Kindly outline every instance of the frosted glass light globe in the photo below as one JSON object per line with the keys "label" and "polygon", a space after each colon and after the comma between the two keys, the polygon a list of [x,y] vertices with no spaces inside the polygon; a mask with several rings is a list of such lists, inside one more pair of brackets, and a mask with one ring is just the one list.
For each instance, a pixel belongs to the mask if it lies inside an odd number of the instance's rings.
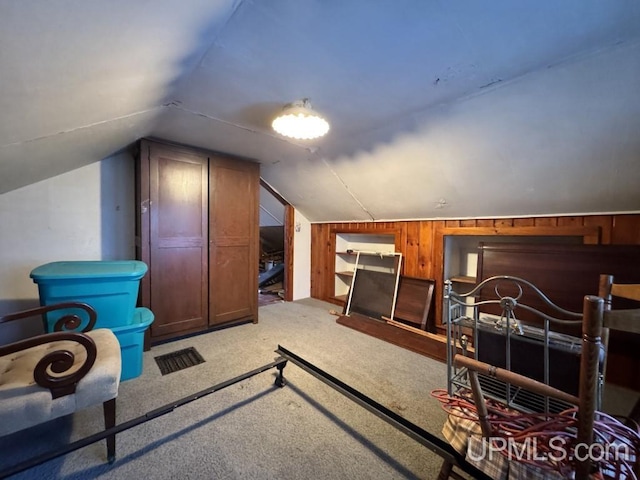
{"label": "frosted glass light globe", "polygon": [[272,125],[273,129],[280,134],[292,138],[303,140],[313,139],[323,136],[329,131],[330,127],[328,122],[314,111],[307,100],[285,106],[281,114],[273,120]]}

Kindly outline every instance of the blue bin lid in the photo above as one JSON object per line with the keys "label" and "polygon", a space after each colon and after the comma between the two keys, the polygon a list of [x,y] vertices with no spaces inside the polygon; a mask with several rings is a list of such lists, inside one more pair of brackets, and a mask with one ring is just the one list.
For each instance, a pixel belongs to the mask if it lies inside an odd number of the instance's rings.
{"label": "blue bin lid", "polygon": [[144,332],[153,322],[155,318],[154,314],[147,307],[136,307],[130,322],[123,325],[112,327],[107,327],[117,335]]}
{"label": "blue bin lid", "polygon": [[104,278],[113,277],[134,279],[138,279],[143,277],[147,270],[147,266],[144,262],[135,260],[127,260],[125,261],[61,261],[48,263],[35,268],[31,271],[30,276],[35,281],[41,280],[58,279],[95,278]]}

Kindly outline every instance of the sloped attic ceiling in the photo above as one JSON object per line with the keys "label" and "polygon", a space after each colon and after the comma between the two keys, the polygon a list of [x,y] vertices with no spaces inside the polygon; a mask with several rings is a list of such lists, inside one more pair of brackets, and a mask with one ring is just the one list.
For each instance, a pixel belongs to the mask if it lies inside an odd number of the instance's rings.
{"label": "sloped attic ceiling", "polygon": [[[0,194],[113,155],[146,136],[248,157],[262,163],[262,178],[312,222],[330,221],[551,215],[640,211],[640,3],[636,0],[445,1],[441,0],[352,1],[294,0],[37,0],[0,2]],[[284,104],[307,97],[333,126],[326,137],[312,142],[288,141],[271,131],[270,122]]]}

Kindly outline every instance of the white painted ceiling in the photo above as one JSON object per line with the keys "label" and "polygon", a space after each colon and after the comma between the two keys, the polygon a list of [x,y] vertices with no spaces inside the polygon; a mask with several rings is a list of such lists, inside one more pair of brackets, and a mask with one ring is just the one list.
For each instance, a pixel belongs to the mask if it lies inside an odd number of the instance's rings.
{"label": "white painted ceiling", "polygon": [[[263,179],[312,222],[362,220],[520,216],[640,211],[640,0],[262,0],[0,0],[0,194],[99,160],[131,146],[139,137],[153,137],[242,156],[261,162]],[[307,97],[333,127],[325,138],[308,142],[285,140],[270,129],[271,120],[284,104]]]}

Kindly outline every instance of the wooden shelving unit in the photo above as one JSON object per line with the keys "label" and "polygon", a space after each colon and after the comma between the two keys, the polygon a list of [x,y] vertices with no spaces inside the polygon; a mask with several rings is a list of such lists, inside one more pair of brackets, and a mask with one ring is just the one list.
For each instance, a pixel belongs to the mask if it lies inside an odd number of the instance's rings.
{"label": "wooden shelving unit", "polygon": [[335,242],[334,279],[334,293],[333,298],[341,302],[346,302],[348,293],[353,279],[356,268],[389,272],[395,272],[398,267],[397,259],[400,254],[395,251],[395,235],[391,234],[365,233],[337,233]]}

